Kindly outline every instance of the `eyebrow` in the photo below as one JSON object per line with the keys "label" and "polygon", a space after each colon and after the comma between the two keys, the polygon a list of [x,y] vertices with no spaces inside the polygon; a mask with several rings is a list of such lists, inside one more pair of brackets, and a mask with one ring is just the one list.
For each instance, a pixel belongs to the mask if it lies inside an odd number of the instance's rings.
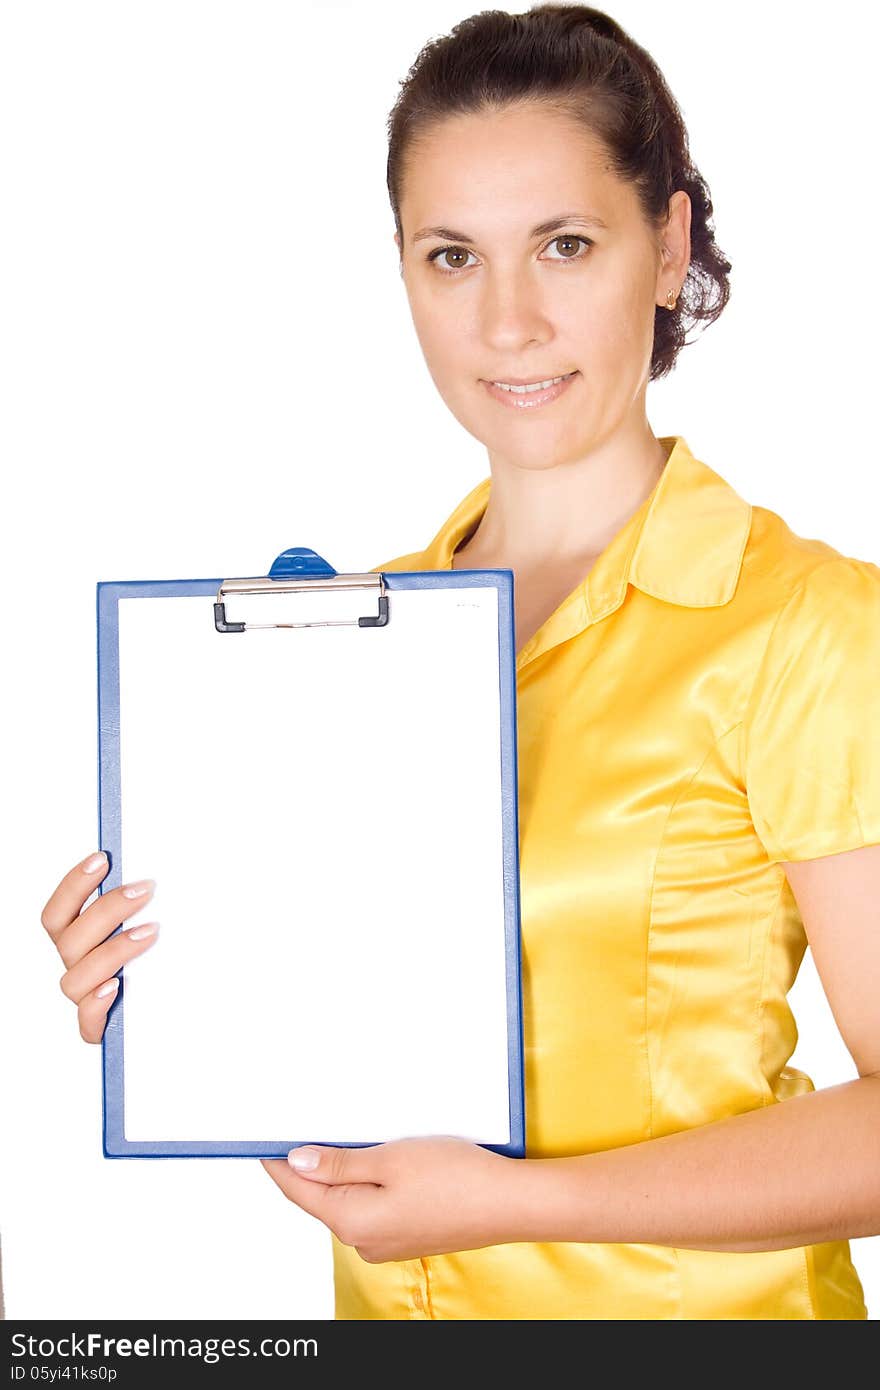
{"label": "eyebrow", "polygon": [[[567,225],[575,224],[607,230],[607,224],[595,214],[577,214],[573,213],[560,215],[539,224],[531,230],[530,239],[545,235]],[[413,243],[431,237],[436,237],[464,244],[474,244],[473,239],[459,231],[440,226],[419,229],[412,238]]]}

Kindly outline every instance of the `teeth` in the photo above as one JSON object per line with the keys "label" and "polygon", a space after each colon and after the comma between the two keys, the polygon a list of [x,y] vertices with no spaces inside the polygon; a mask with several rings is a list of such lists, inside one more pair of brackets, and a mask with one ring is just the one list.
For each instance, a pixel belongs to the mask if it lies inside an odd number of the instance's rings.
{"label": "teeth", "polygon": [[565,379],[565,376],[559,376],[545,381],[526,385],[511,385],[507,383],[497,381],[492,383],[494,385],[505,391],[516,393],[529,393],[538,391],[544,389]]}

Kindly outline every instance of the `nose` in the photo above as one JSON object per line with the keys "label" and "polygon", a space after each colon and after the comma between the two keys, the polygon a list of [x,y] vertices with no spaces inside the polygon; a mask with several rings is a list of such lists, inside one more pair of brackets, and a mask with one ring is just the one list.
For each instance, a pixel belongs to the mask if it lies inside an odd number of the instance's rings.
{"label": "nose", "polygon": [[553,336],[552,320],[541,288],[530,274],[527,267],[492,272],[485,277],[482,301],[480,308],[482,337],[487,347],[499,356],[506,354],[509,359],[519,350],[530,344],[548,342]]}

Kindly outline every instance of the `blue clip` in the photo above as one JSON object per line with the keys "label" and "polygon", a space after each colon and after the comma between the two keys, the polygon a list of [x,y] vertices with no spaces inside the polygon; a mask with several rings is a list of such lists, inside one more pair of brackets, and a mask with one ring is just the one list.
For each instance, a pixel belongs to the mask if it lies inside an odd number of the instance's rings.
{"label": "blue clip", "polygon": [[309,548],[293,547],[282,552],[274,561],[267,577],[278,580],[297,577],[314,578],[335,576],[337,572],[329,563]]}

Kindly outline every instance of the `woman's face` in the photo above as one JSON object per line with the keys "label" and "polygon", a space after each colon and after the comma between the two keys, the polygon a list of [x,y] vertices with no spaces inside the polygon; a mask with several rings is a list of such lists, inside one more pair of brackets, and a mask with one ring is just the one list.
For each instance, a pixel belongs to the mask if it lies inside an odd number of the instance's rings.
{"label": "woman's face", "polygon": [[[490,114],[451,116],[409,149],[400,206],[403,241],[402,270],[415,327],[432,378],[451,412],[494,456],[524,467],[544,468],[581,457],[629,422],[644,433],[644,402],[652,351],[655,304],[662,304],[670,287],[679,292],[687,267],[690,204],[684,192],[673,196],[676,214],[670,221],[672,251],[645,223],[633,188],[610,172],[601,143],[571,119],[533,104]],[[538,382],[573,373],[561,391],[526,393],[492,391],[486,383]]]}

